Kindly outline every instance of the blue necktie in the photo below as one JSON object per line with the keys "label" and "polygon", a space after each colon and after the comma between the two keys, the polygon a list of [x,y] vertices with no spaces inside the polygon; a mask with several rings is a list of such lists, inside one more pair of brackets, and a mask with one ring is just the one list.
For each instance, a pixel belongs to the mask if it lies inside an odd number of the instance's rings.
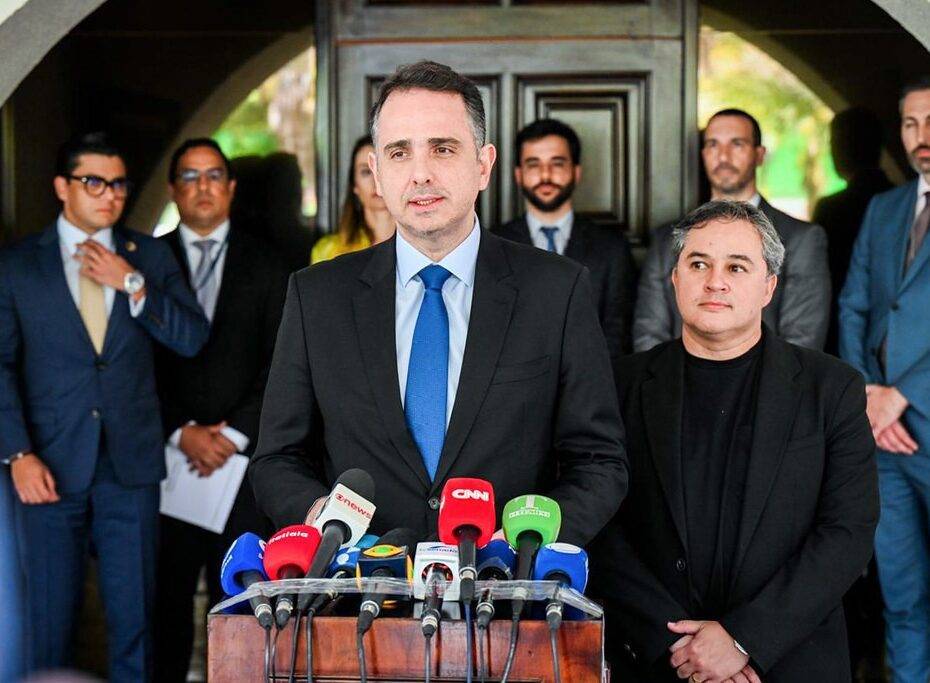
{"label": "blue necktie", "polygon": [[547,240],[548,244],[548,251],[555,253],[558,253],[554,238],[554,235],[559,231],[559,227],[541,227],[541,230],[544,234]]}
{"label": "blue necktie", "polygon": [[440,265],[430,265],[421,270],[419,275],[425,287],[424,295],[417,318],[411,348],[405,392],[405,409],[406,421],[432,481],[435,476],[445,438],[449,347],[449,326],[448,315],[442,295],[442,286],[452,274]]}

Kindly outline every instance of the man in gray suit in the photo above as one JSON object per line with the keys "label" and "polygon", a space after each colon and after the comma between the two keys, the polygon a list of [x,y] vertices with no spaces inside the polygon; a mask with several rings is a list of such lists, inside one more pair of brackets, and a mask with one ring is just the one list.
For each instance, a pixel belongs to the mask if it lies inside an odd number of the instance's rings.
{"label": "man in gray suit", "polygon": [[[763,320],[776,334],[789,342],[819,350],[823,348],[829,322],[831,287],[828,264],[826,235],[821,227],[794,218],[772,207],[759,193],[756,186],[756,170],[763,162],[766,150],[762,144],[759,124],[751,115],[739,109],[725,109],[712,116],[703,135],[702,159],[710,182],[712,199],[746,201],[756,206],[771,220],[785,247],[786,255],[779,287],[763,313]],[[671,245],[673,225],[665,225],[654,231],[651,245],[642,269],[634,315],[633,342],[635,351],[643,351],[681,335],[681,323],[670,278],[674,263]]]}

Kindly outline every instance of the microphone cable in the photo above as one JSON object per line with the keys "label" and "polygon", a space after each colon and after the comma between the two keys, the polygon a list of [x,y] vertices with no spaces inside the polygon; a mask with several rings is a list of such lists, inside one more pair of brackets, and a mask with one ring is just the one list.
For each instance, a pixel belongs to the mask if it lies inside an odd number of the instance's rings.
{"label": "microphone cable", "polygon": [[558,630],[554,628],[550,628],[550,645],[555,683],[561,683],[560,665],[558,655],[557,636]]}
{"label": "microphone cable", "polygon": [[307,683],[313,683],[313,675],[312,634],[311,625],[316,611],[314,607],[308,609],[306,620],[305,628],[306,644],[306,673]]}
{"label": "microphone cable", "polygon": [[473,669],[472,657],[474,648],[472,628],[471,607],[471,601],[464,602],[466,634],[466,683],[472,683]]}
{"label": "microphone cable", "polygon": [[264,671],[266,683],[272,683],[271,670],[271,629],[265,629],[264,667]]}
{"label": "microphone cable", "polygon": [[507,683],[508,678],[515,658],[518,634],[519,632],[519,623],[520,617],[519,612],[515,612],[512,618],[509,650],[503,674],[499,683]]}
{"label": "microphone cable", "polygon": [[484,641],[486,633],[486,629],[482,629],[479,625],[476,636],[478,644],[478,673],[480,683],[486,683],[487,671],[487,665],[484,654]]}
{"label": "microphone cable", "polygon": [[364,645],[363,640],[364,636],[364,632],[357,629],[356,638],[357,654],[359,663],[360,683],[367,683],[367,670]]}
{"label": "microphone cable", "polygon": [[299,628],[301,619],[301,615],[298,611],[294,617],[294,625],[292,631],[292,638],[290,664],[288,679],[288,683],[296,683],[296,676],[295,672],[298,646],[299,632]]}
{"label": "microphone cable", "polygon": [[431,679],[431,670],[432,666],[431,659],[431,642],[432,636],[427,634],[424,638],[424,679],[425,683],[430,683]]}

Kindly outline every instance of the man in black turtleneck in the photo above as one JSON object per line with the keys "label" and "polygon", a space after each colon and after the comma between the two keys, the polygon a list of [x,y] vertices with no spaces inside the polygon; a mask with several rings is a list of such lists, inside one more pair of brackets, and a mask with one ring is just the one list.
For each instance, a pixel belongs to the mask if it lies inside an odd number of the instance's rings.
{"label": "man in black turtleneck", "polygon": [[631,476],[630,491],[615,519],[594,544],[592,589],[608,601],[608,652],[618,678],[627,681],[704,681],[742,683],[811,680],[830,683],[851,680],[841,599],[869,559],[878,510],[874,444],[865,410],[864,379],[849,366],[825,354],[788,343],[762,325],[762,309],[772,300],[785,252],[769,218],[747,202],[714,201],[694,211],[674,230],[673,247],[676,265],[671,277],[682,322],[682,337],[622,360],[617,369],[619,398],[628,436]]}

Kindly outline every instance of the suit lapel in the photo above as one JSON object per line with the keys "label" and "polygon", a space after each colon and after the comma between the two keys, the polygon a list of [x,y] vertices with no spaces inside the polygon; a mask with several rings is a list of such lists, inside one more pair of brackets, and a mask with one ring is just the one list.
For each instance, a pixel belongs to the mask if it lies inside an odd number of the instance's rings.
{"label": "suit lapel", "polygon": [[442,482],[460,453],[482,404],[494,373],[509,325],[517,291],[507,280],[511,271],[499,239],[485,232],[481,236],[475,276],[475,284],[466,343],[458,388],[434,483]]}
{"label": "suit lapel", "polygon": [[655,356],[650,364],[651,377],[642,384],[642,398],[643,414],[650,451],[669,506],[674,523],[684,548],[688,549],[681,462],[681,433],[683,390],[684,358],[683,348],[680,340],[676,340]]}
{"label": "suit lapel", "polygon": [[395,320],[396,302],[395,298],[396,276],[395,240],[393,238],[371,249],[371,258],[358,278],[368,286],[353,296],[353,307],[359,343],[370,386],[390,439],[404,461],[426,488],[430,488],[429,477],[419,451],[408,430],[400,398],[399,383],[397,368]]}
{"label": "suit lapel", "polygon": [[56,224],[53,223],[43,234],[39,240],[39,252],[38,257],[43,278],[43,282],[47,283],[53,302],[62,313],[73,329],[74,334],[93,352],[93,345],[80,314],[79,308],[72,295],[65,276]]}
{"label": "suit lapel", "polygon": [[744,499],[739,528],[736,554],[732,566],[731,578],[735,581],[763,512],[784,455],[786,446],[794,424],[798,405],[797,397],[799,390],[796,379],[800,366],[789,346],[767,328],[765,335],[749,459],[744,490]]}
{"label": "suit lapel", "polygon": [[171,232],[164,238],[174,254],[175,258],[178,263],[188,285],[191,286],[191,277],[190,268],[185,250],[183,246],[180,231],[180,225],[176,229]]}
{"label": "suit lapel", "polygon": [[239,274],[244,273],[248,265],[248,259],[243,245],[239,238],[239,234],[231,226],[228,233],[228,239],[219,288],[211,327],[224,317],[230,307],[230,301],[236,301],[236,290],[242,283],[242,278]]}
{"label": "suit lapel", "polygon": [[581,263],[586,263],[585,257],[587,250],[587,235],[584,223],[575,214],[571,231],[570,238],[567,244],[563,255]]}
{"label": "suit lapel", "polygon": [[898,286],[895,291],[900,291],[907,287],[925,263],[930,255],[928,251],[928,244],[929,240],[925,238],[913,262],[905,273],[904,268],[909,242],[911,228],[915,220],[914,210],[917,202],[917,181],[915,180],[909,189],[907,201],[898,203],[894,217],[889,221],[889,225],[897,226],[897,237],[895,253],[896,259],[896,275],[898,279]]}
{"label": "suit lapel", "polygon": [[512,223],[512,229],[502,236],[506,238],[527,245],[533,246],[533,243],[525,213]]}
{"label": "suit lapel", "polygon": [[[101,356],[113,353],[115,344],[127,337],[121,331],[122,327],[132,318],[129,312],[128,295],[116,290],[114,294],[113,305],[109,317]],[[131,236],[127,235],[121,230],[113,228],[114,251],[134,267],[138,267],[135,261],[135,247],[131,252],[127,247],[127,243],[132,242]]]}

